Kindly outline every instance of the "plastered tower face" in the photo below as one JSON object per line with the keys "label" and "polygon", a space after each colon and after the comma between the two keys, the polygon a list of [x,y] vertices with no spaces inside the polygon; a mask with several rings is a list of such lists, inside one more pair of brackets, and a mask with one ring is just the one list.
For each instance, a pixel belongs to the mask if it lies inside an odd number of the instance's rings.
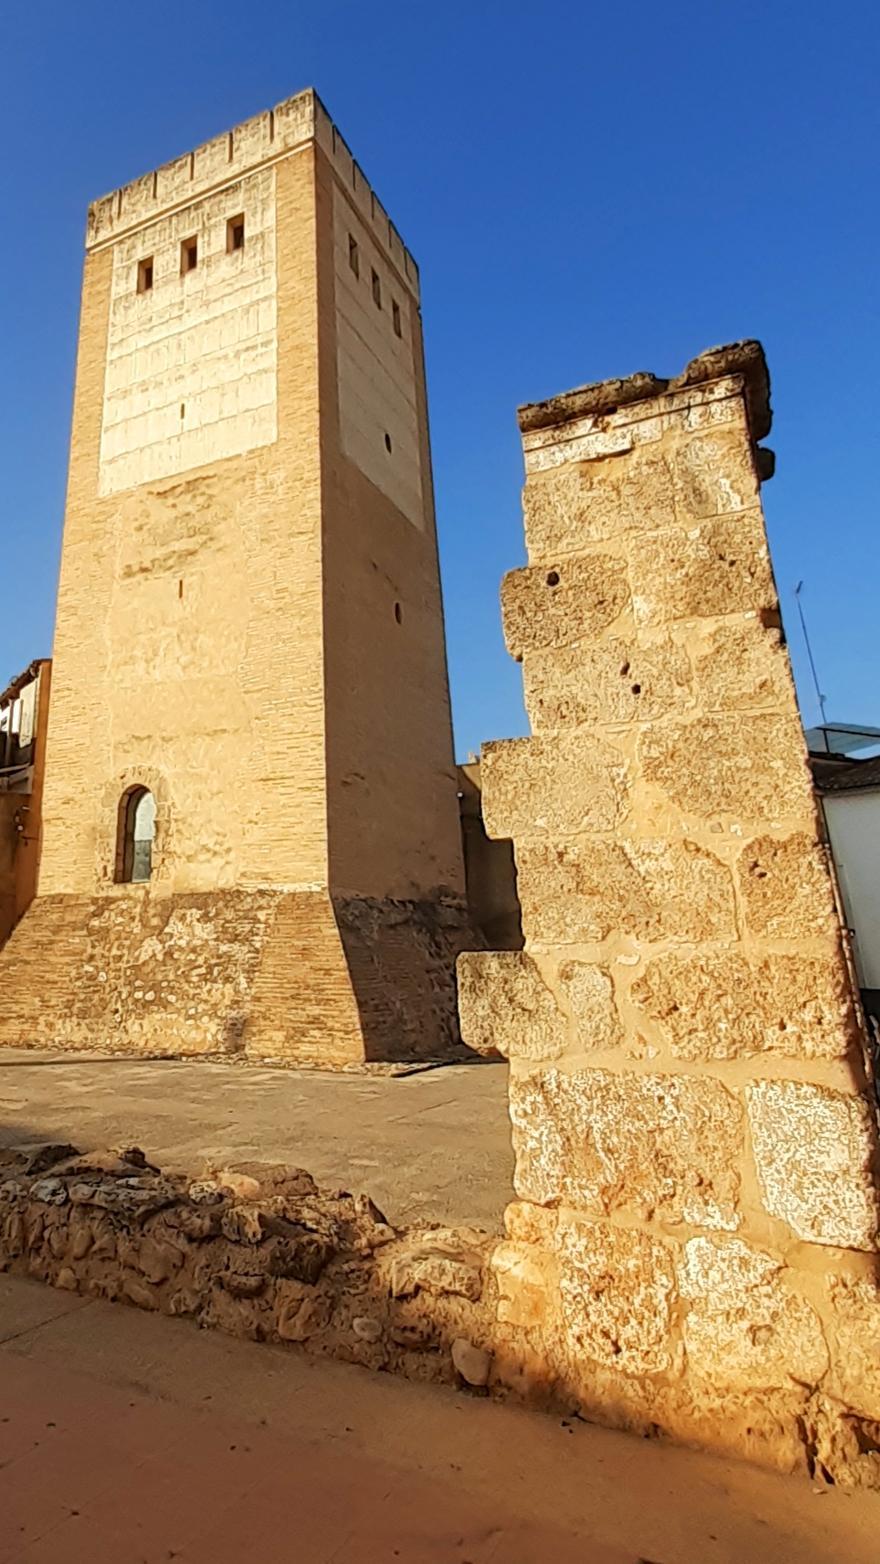
{"label": "plastered tower face", "polygon": [[525,951],[462,955],[459,964],[463,1036],[474,1047],[508,1054],[517,1200],[505,1216],[510,1241],[495,1252],[507,1356],[531,1379],[559,1386],[594,1419],[727,1449],[780,1467],[815,1466],[846,1482],[876,1482],[880,1409],[877,1140],[871,1088],[785,649],[762,517],[759,478],[768,456],[755,445],[770,429],[766,364],[756,342],[707,352],[670,383],[645,374],[585,388],[520,411],[526,469],[524,504],[529,565],[504,579],[502,605],[507,646],[522,663],[532,737],[483,746],[481,771],[487,831],[515,843]]}
{"label": "plastered tower face", "polygon": [[[141,1048],[242,1049],[265,1055],[334,1059],[442,1052],[454,1038],[451,963],[463,884],[431,480],[416,266],[314,94],[309,91],[96,203],[90,210],[55,653],[39,899],[7,949],[2,1039]],[[148,787],[157,802],[152,877],[147,885],[118,884],[120,799],[133,787]]]}

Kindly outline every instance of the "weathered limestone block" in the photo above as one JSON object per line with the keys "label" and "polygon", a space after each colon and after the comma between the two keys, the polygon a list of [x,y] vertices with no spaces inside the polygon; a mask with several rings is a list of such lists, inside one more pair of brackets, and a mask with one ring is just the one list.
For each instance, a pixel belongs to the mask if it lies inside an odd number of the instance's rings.
{"label": "weathered limestone block", "polygon": [[751,1249],[738,1238],[718,1243],[699,1237],[687,1242],[678,1272],[678,1293],[691,1304],[684,1323],[684,1338],[690,1372],[716,1385],[739,1390],[775,1389],[793,1380],[801,1384],[817,1382],[828,1368],[829,1356],[819,1317],[807,1301],[786,1287],[782,1264],[769,1255]]}
{"label": "weathered limestone block", "polygon": [[613,744],[576,732],[493,742],[481,747],[482,811],[488,836],[505,839],[547,834],[553,836],[615,829],[630,809],[626,763],[620,751]]}
{"label": "weathered limestone block", "polygon": [[519,843],[516,850],[523,928],[527,939],[554,944],[602,941],[615,931],[646,940],[670,937],[685,941],[735,936],[733,886],[729,869],[704,848],[690,841],[670,842],[661,839],[579,840],[555,844],[532,840]]}
{"label": "weathered limestone block", "polygon": [[843,1403],[865,1417],[880,1420],[880,1290],[875,1280],[832,1275],[827,1279],[826,1287],[833,1314],[836,1349],[832,1362],[832,1373],[828,1390]]}
{"label": "weathered limestone block", "polygon": [[566,1048],[567,1021],[534,961],[523,951],[509,952],[466,952],[459,956],[457,966],[460,1022],[463,1040],[478,1053],[485,1054],[495,1050],[507,1056],[538,1060],[557,1058]]}
{"label": "weathered limestone block", "polygon": [[770,1214],[787,1223],[799,1238],[817,1243],[864,1250],[876,1249],[878,1229],[878,1194],[876,1180],[876,1131],[868,1104],[862,1097],[845,1095],[817,1085],[792,1081],[757,1081],[747,1088],[748,1115],[755,1165],[765,1207]]}
{"label": "weathered limestone block", "polygon": [[760,487],[750,443],[736,426],[703,432],[677,444],[674,457],[674,478],[676,507],[679,518],[700,518],[741,511],[760,505]]}
{"label": "weathered limestone block", "polygon": [[837,959],[792,954],[772,955],[752,961],[733,951],[714,951],[692,956],[666,955],[653,959],[631,988],[631,997],[658,1026],[673,1055],[683,1059],[748,1057],[763,1053],[806,1058],[845,1058],[855,1035],[855,1016],[845,971]]}
{"label": "weathered limestone block", "polygon": [[631,1228],[620,1228],[599,1222],[570,1221],[560,1228],[560,1305],[569,1351],[630,1375],[654,1374],[668,1371],[672,1362],[670,1340],[675,1264],[673,1247]]}
{"label": "weathered limestone block", "polygon": [[783,938],[799,939],[825,935],[837,940],[839,929],[828,866],[824,853],[814,837],[804,832],[784,837],[766,835],[755,839],[743,849],[736,866],[741,900],[744,908],[747,927],[752,934],[772,939]]}
{"label": "weathered limestone block", "polygon": [[584,544],[603,540],[622,532],[634,530],[644,531],[670,524],[675,518],[672,473],[668,459],[662,451],[638,451],[623,463],[616,457],[573,463],[529,475],[523,494],[526,541],[531,562],[583,550]]}
{"label": "weathered limestone block", "polygon": [[541,1328],[553,1314],[559,1284],[558,1267],[552,1253],[528,1243],[508,1242],[495,1245],[490,1264],[499,1290],[498,1318],[504,1323],[520,1328]]}
{"label": "weathered limestone block", "polygon": [[528,651],[553,646],[562,646],[583,637],[597,637],[630,608],[630,593],[626,561],[612,555],[594,554],[562,560],[550,566],[528,567],[508,573],[502,582],[501,595],[502,617],[506,644],[512,656],[518,660]]}
{"label": "weathered limestone block", "polygon": [[624,723],[654,719],[690,704],[691,666],[684,648],[669,641],[656,642],[646,647],[619,638],[602,643],[580,641],[564,647],[531,652],[525,656],[523,670],[526,707],[533,730],[555,729],[599,722]]}
{"label": "weathered limestone block", "polygon": [[773,609],[778,603],[759,511],[740,516],[715,518],[691,529],[672,529],[639,540],[630,560],[634,614],[637,624],[658,625],[682,619],[694,619],[750,610]]}
{"label": "weathered limestone block", "polygon": [[615,1002],[613,984],[610,974],[599,966],[585,962],[573,960],[561,963],[557,976],[560,993],[573,1018],[575,1039],[579,1051],[599,1051],[617,1047],[622,1040],[623,1030]]}
{"label": "weathered limestone block", "polygon": [[768,822],[798,815],[810,828],[815,818],[815,807],[800,725],[796,716],[756,713],[744,722],[740,717],[709,717],[699,720],[666,723],[649,728],[639,736],[638,752],[645,779],[654,784],[685,813],[710,818],[725,815]]}
{"label": "weathered limestone block", "polygon": [[779,629],[765,626],[756,612],[739,621],[724,621],[713,626],[709,633],[690,649],[693,660],[695,689],[703,711],[708,714],[763,707],[794,712],[794,698],[790,667]]}
{"label": "weathered limestone block", "polygon": [[513,1076],[510,1082],[510,1109],[516,1158],[515,1187],[520,1199],[543,1204],[562,1202],[601,1217],[620,1210],[640,1216],[730,1230],[737,1228],[738,1166],[743,1140],[743,1115],[738,1099],[716,1080],[681,1076],[618,1074],[593,1068],[568,1074],[552,1069],[523,1077]]}

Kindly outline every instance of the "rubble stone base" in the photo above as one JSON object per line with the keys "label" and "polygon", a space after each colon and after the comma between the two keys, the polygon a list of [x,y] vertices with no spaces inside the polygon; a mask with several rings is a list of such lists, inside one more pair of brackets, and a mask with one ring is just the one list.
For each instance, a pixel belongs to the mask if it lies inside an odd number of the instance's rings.
{"label": "rubble stone base", "polygon": [[250,1058],[340,1066],[365,1061],[468,1057],[459,1037],[453,968],[458,952],[475,943],[464,906],[456,901],[392,901],[308,891],[235,890],[160,896],[128,886],[122,894],[90,897],[61,895],[38,898],[0,953],[0,1044],[157,1055],[240,1054]]}

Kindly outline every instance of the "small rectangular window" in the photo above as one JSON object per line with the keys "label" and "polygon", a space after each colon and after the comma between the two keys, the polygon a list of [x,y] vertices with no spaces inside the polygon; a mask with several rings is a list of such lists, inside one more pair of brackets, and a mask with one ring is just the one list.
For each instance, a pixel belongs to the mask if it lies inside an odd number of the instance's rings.
{"label": "small rectangular window", "polygon": [[349,261],[350,267],[355,276],[359,277],[360,273],[359,266],[359,249],[357,241],[352,235],[349,235]]}
{"label": "small rectangular window", "polygon": [[138,264],[137,277],[137,293],[144,293],[151,290],[153,286],[153,256],[141,260]]}
{"label": "small rectangular window", "polygon": [[381,309],[382,305],[380,279],[375,269],[372,269],[372,297],[377,307]]}
{"label": "small rectangular window", "polygon": [[183,276],[195,269],[198,262],[198,241],[196,235],[182,241],[180,251],[180,275]]}
{"label": "small rectangular window", "polygon": [[228,254],[244,249],[245,239],[245,220],[243,214],[239,214],[227,221],[226,234],[226,248]]}
{"label": "small rectangular window", "polygon": [[392,309],[393,329],[395,334],[398,338],[402,338],[402,333],[401,314],[400,307],[397,301],[392,301]]}

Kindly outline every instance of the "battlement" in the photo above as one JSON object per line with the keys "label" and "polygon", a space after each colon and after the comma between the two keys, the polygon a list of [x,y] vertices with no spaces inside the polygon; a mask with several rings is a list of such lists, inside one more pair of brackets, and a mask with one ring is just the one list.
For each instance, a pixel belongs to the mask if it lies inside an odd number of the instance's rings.
{"label": "battlement", "polygon": [[418,266],[315,91],[309,88],[90,204],[85,247],[90,251],[100,249],[207,194],[214,193],[256,169],[271,164],[310,142],[317,142],[331,160],[348,196],[416,299],[419,292]]}

